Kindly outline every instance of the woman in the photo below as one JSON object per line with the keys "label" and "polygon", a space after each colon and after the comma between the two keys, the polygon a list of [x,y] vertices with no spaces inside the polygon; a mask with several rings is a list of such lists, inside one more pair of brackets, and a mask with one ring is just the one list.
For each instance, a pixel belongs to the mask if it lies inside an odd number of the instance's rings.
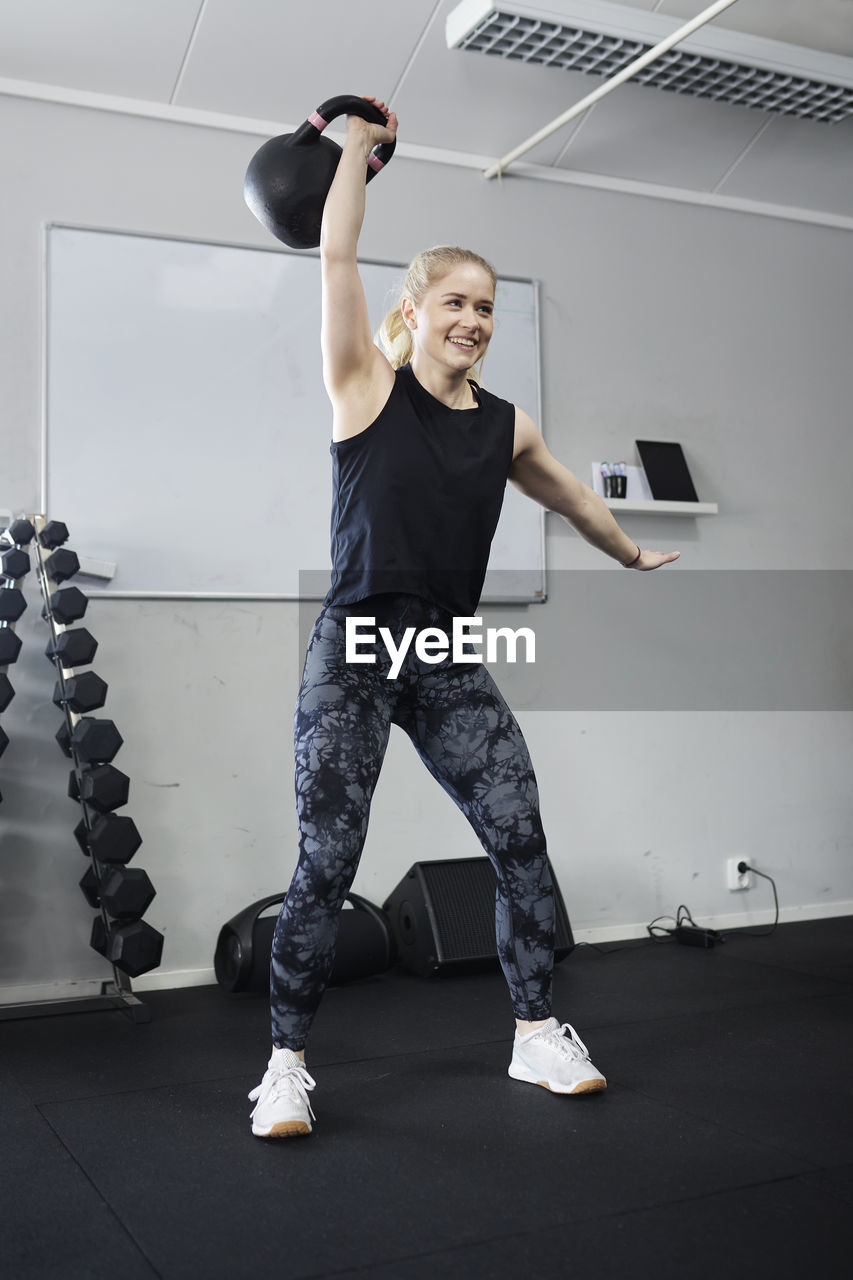
{"label": "woman", "polygon": [[314,1116],[307,1094],[316,1085],[305,1066],[304,1045],[332,967],[341,907],[355,875],[367,830],[368,812],[393,721],[406,730],[427,767],[468,817],[497,871],[496,934],[517,1024],[509,1075],[565,1094],[598,1091],[606,1084],[574,1029],[551,1016],[554,917],[553,897],[535,778],[522,733],[484,664],[420,658],[411,646],[393,679],[387,651],[358,662],[346,651],[347,618],[357,616],[385,629],[396,651],[417,632],[452,631],[452,618],[475,614],[507,478],[533,499],[566,517],[588,541],[626,566],[649,571],[678,557],[639,549],[622,533],[605,504],[552,457],[532,420],[522,410],[479,387],[468,375],[483,360],[492,334],[496,276],[487,262],[470,251],[444,247],[420,254],[410,268],[399,307],[387,317],[381,335],[388,357],[374,345],[357,264],[357,243],[364,215],[366,162],[371,149],[397,134],[393,112],[384,128],[348,116],[347,139],[324,210],[321,242],[324,382],[333,406],[333,581],[309,643],[295,717],[296,790],[301,852],[275,929],[271,966],[272,1055],[261,1083],[253,1092],[252,1134],[266,1138],[310,1133]]}

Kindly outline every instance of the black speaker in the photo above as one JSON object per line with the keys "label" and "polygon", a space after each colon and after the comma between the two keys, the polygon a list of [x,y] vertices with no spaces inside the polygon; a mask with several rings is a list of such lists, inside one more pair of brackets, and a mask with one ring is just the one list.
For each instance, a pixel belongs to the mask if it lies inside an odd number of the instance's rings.
{"label": "black speaker", "polygon": [[[214,965],[217,982],[227,990],[269,994],[272,941],[278,914],[263,916],[264,911],[283,902],[285,894],[278,894],[259,900],[245,908],[225,924],[220,931],[215,951]],[[383,972],[392,966],[396,958],[394,939],[387,918],[381,909],[358,895],[351,893],[346,898],[353,906],[341,912],[335,958],[329,985],[338,985]]]}
{"label": "black speaker", "polygon": [[[474,857],[416,863],[383,904],[397,945],[398,956],[404,968],[425,977],[436,977],[491,969],[498,964],[495,930],[495,902],[496,876],[488,857]],[[564,903],[551,867],[555,905],[555,961],[563,960],[575,946]]]}

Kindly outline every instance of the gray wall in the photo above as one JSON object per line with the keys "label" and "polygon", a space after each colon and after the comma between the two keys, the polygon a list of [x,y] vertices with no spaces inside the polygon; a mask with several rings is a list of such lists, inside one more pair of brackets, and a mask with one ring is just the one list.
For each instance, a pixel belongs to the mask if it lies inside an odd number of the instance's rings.
{"label": "gray wall", "polygon": [[[402,262],[427,243],[467,241],[494,261],[501,273],[542,280],[543,428],[554,453],[588,482],[591,458],[632,458],[635,436],[681,441],[702,499],[719,502],[720,516],[691,520],[624,516],[623,528],[642,545],[682,551],[680,564],[657,575],[628,575],[590,548],[559,517],[547,516],[550,600],[543,606],[483,610],[489,620],[536,627],[538,664],[497,674],[528,736],[540,783],[553,863],[579,938],[625,937],[684,901],[701,920],[724,926],[768,919],[769,885],[735,896],[724,887],[724,858],[745,855],[777,880],[785,919],[853,910],[849,791],[851,718],[848,476],[851,470],[850,237],[846,230],[520,178],[485,184],[475,173],[398,157],[369,191],[364,256]],[[116,763],[133,779],[129,809],[145,839],[136,860],[159,889],[147,918],[167,935],[163,966],[136,987],[211,981],[212,947],[220,924],[253,897],[286,888],[296,855],[289,736],[307,618],[295,603],[92,600],[86,621],[101,643],[95,669],[111,684],[107,708],[126,739]],[[241,200],[241,177],[258,138],[24,100],[1,100],[0,148],[7,195],[0,210],[4,277],[0,376],[3,442],[0,506],[36,511],[39,501],[44,222],[48,221],[269,246]],[[86,866],[70,833],[79,816],[65,794],[68,764],[52,741],[59,722],[38,602],[30,584],[22,658],[10,673],[18,695],[2,719],[12,741],[1,763],[0,996],[86,987],[106,974],[87,944],[92,914],[75,886]],[[357,890],[380,902],[416,859],[478,853],[472,832],[395,730],[377,794]],[[327,449],[328,423],[317,422],[317,449]]]}

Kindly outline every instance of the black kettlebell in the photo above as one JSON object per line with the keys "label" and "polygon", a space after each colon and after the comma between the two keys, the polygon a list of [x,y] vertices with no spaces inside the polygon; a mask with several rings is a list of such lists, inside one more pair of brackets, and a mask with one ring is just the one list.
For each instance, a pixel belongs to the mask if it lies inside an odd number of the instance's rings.
{"label": "black kettlebell", "polygon": [[[320,244],[323,208],[341,156],[341,148],[330,139],[322,137],[322,132],[333,119],[343,114],[355,114],[372,123],[387,124],[387,117],[371,103],[356,95],[339,95],[323,103],[294,133],[275,137],[262,145],[251,160],[244,180],[244,198],[251,211],[272,234],[292,248],[313,248]],[[378,145],[370,154],[366,174],[367,183],[390,159],[397,143],[394,139],[391,143]]]}

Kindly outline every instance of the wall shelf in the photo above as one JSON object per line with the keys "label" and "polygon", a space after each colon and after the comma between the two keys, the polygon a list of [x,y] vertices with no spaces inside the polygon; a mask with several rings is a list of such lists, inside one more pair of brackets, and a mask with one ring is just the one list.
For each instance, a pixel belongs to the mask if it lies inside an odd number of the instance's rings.
{"label": "wall shelf", "polygon": [[714,515],[718,514],[718,505],[714,503],[683,501],[637,500],[604,498],[606,505],[615,512],[625,512],[639,514],[668,515],[685,516]]}

